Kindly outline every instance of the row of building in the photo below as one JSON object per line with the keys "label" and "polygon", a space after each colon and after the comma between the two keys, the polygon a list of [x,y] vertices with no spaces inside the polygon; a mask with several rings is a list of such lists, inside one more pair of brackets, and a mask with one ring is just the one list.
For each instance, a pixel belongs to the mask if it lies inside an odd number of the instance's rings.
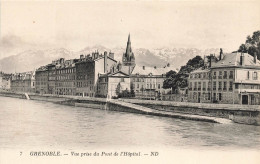
{"label": "row of building", "polygon": [[166,73],[172,69],[169,66],[162,68],[139,66],[135,64],[135,57],[131,47],[130,35],[129,34],[125,54],[124,52],[122,57],[122,62],[117,62],[114,58],[114,54],[110,52],[99,53],[98,51],[94,52],[90,55],[80,55],[80,59],[74,59],[66,60],[63,58],[56,60],[51,63],[41,67],[35,71],[22,73],[13,74],[9,82],[11,90],[18,92],[35,92],[41,94],[68,95],[72,95],[94,97],[105,97],[110,98],[122,96],[130,96],[141,99],[157,99],[174,100],[204,103],[216,103],[214,102],[233,104],[246,104],[255,105],[260,104],[260,62],[256,56],[252,56],[246,53],[234,53],[224,54],[221,49],[219,56],[211,55],[206,57],[204,61],[204,66],[191,72],[188,79],[188,88],[183,90],[181,95],[176,96],[170,95],[171,89],[163,89],[163,83],[166,78]]}
{"label": "row of building", "polygon": [[154,68],[144,66],[140,67],[135,64],[135,57],[131,47],[130,35],[129,34],[125,53],[123,55],[121,62],[117,62],[114,58],[114,53],[109,52],[100,53],[97,51],[87,55],[80,55],[80,59],[74,59],[66,60],[63,58],[53,61],[49,64],[42,66],[33,72],[19,73],[12,75],[11,86],[11,90],[18,92],[33,92],[41,94],[68,95],[72,95],[94,97],[109,97],[107,98],[117,97],[122,92],[128,93],[138,98],[151,99],[156,99],[159,95],[168,93],[170,89],[162,89],[163,82],[166,78],[165,74],[171,69],[169,67],[159,68],[154,67]]}
{"label": "row of building", "polygon": [[260,105],[260,62],[257,58],[256,54],[252,56],[246,53],[235,52],[227,54],[223,54],[221,49],[219,57],[211,55],[206,58],[204,66],[190,73],[188,81],[189,86],[188,89],[188,101],[193,102],[216,102],[230,104],[241,104],[256,105]]}

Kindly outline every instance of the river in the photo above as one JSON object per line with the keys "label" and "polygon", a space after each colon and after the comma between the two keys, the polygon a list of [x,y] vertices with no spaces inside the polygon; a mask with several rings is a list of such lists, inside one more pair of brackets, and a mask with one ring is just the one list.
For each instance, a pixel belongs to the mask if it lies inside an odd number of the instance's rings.
{"label": "river", "polygon": [[129,147],[159,147],[197,148],[222,149],[256,149],[260,147],[260,127],[256,126],[237,124],[220,124],[169,118],[127,113],[69,106],[61,105],[49,102],[28,100],[5,97],[0,97],[0,147],[4,149],[35,148],[36,147],[81,149],[90,148],[106,148]]}

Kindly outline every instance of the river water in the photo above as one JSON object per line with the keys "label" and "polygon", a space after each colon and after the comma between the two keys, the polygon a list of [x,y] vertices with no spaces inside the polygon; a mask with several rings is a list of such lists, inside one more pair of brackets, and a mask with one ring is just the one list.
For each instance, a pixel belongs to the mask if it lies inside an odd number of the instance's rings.
{"label": "river water", "polygon": [[4,149],[35,148],[36,147],[81,149],[88,148],[107,148],[130,147],[170,147],[186,148],[190,149],[194,148],[223,149],[258,149],[260,146],[260,127],[256,126],[237,124],[220,124],[185,120],[144,115],[111,111],[68,106],[48,102],[27,100],[5,97],[0,97],[0,147]]}

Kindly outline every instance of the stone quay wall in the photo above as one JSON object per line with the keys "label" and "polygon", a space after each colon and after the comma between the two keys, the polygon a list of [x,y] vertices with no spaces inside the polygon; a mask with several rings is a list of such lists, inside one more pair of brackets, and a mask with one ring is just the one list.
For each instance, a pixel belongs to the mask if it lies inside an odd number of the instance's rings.
{"label": "stone quay wall", "polygon": [[[209,104],[180,102],[164,101],[139,100],[135,99],[120,99],[119,101],[130,103],[142,106],[160,111],[165,111],[175,113],[188,114],[193,115],[215,117],[229,119],[237,123],[255,125],[260,125],[260,106],[253,106],[222,104]],[[90,108],[116,111],[137,113],[141,114],[145,114],[145,112],[133,109],[134,108],[119,105],[108,101],[104,98],[94,98],[75,96],[63,96],[49,95],[29,94],[30,99],[33,100],[46,101],[66,105]],[[22,93],[0,92],[0,96],[12,97],[17,98],[26,99],[26,96]]]}

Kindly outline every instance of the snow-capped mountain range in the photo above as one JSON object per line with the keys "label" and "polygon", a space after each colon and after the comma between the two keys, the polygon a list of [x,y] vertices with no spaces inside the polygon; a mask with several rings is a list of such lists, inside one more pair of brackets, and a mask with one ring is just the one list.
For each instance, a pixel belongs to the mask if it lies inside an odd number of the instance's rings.
{"label": "snow-capped mountain range", "polygon": [[[113,52],[117,61],[121,61],[123,53],[125,52],[125,48],[121,47],[117,47],[112,49],[107,48],[101,45],[96,45],[91,47],[87,47],[77,52],[70,51],[64,48],[55,49],[39,50],[29,50],[19,53],[15,55],[4,58],[0,60],[0,70],[8,73],[21,72],[29,71],[34,70],[41,66],[46,65],[50,63],[54,60],[60,58],[70,59],[79,58],[80,55],[83,54],[85,55],[90,54],[95,51],[98,51],[103,54],[104,51]],[[186,64],[188,60],[198,55],[202,56],[212,54],[218,54],[220,49],[216,48],[202,50],[194,48],[175,48],[163,47],[165,48],[147,49],[143,48],[139,48],[133,49],[135,56],[136,60],[136,64],[140,66],[144,66],[143,65],[152,67],[156,66],[158,67],[162,67],[170,63],[171,67],[175,68],[179,68],[181,66]]]}

